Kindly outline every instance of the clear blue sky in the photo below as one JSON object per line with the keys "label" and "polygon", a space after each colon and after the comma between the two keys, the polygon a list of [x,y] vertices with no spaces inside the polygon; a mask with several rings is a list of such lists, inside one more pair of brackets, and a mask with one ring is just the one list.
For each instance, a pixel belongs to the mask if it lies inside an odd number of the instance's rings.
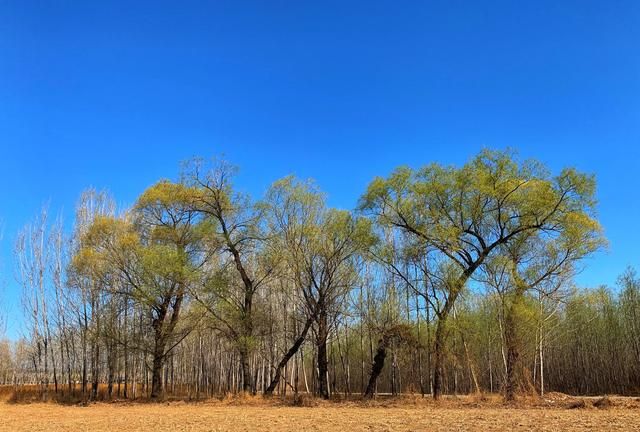
{"label": "clear blue sky", "polygon": [[640,213],[640,1],[553,1],[431,2],[259,1],[147,2],[39,2],[17,0],[0,3],[0,217],[5,229],[0,245],[4,306],[11,318],[8,334],[15,338],[19,329],[19,297],[13,274],[12,250],[17,230],[35,216],[44,201],[69,220],[79,193],[88,186],[110,189],[121,203],[130,204],[145,187],[162,177],[175,177],[180,161],[195,155],[209,156],[222,154],[241,167],[240,188],[258,195],[274,180],[289,173],[315,178],[336,206],[352,208],[369,181],[403,163],[417,166],[431,161],[460,164],[483,148],[517,147],[523,157],[536,157],[556,170],[568,164],[598,175],[599,214],[610,242],[610,250],[592,259],[578,281],[585,285],[611,284],[628,264],[640,265],[638,220]]}

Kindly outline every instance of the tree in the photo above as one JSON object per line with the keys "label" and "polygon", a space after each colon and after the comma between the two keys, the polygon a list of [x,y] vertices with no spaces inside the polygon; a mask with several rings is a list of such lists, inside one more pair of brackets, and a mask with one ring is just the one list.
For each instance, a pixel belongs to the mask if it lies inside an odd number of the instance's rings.
{"label": "tree", "polygon": [[620,297],[620,302],[623,315],[623,320],[626,336],[629,342],[629,346],[633,347],[633,351],[635,359],[634,363],[637,369],[640,369],[640,278],[635,269],[628,267],[625,271],[618,279],[618,285],[622,290]]}
{"label": "tree", "polygon": [[365,219],[355,217],[346,211],[327,208],[322,195],[312,184],[300,182],[291,177],[287,177],[274,185],[270,193],[275,213],[274,220],[283,234],[283,242],[282,249],[291,267],[292,276],[301,292],[309,315],[315,322],[315,339],[317,354],[318,386],[317,393],[324,398],[329,398],[327,342],[332,324],[341,313],[341,302],[354,286],[357,279],[358,256],[374,241],[369,222]]}
{"label": "tree", "polygon": [[102,216],[96,217],[82,239],[82,245],[73,262],[76,273],[101,282],[102,287],[112,293],[130,298],[147,309],[152,331],[152,344],[146,350],[152,354],[152,386],[150,396],[154,399],[161,397],[163,392],[162,370],[168,354],[191,329],[179,327],[179,319],[190,284],[198,278],[197,270],[201,267],[202,256],[199,247],[202,236],[206,233],[206,226],[199,224],[197,214],[191,207],[193,190],[179,184],[162,181],[148,189],[141,195],[131,213],[119,218]]}
{"label": "tree", "polygon": [[[85,402],[88,395],[95,400],[98,391],[100,356],[100,345],[99,337],[101,332],[100,323],[101,305],[103,294],[107,291],[103,285],[103,280],[94,276],[89,266],[82,271],[76,271],[73,261],[68,264],[67,274],[68,294],[67,308],[71,309],[72,321],[77,321],[79,326],[81,351],[81,392]],[[81,253],[83,246],[83,240],[96,218],[103,217],[115,218],[116,209],[115,200],[105,191],[100,191],[90,188],[82,192],[76,208],[74,229],[71,241],[71,252],[72,258]],[[89,351],[91,347],[91,360],[92,390],[90,395],[87,394],[89,374]]]}
{"label": "tree", "polygon": [[407,324],[394,324],[396,325],[386,326],[381,329],[375,356],[371,369],[370,377],[364,394],[364,398],[373,398],[375,391],[377,381],[384,367],[388,349],[393,346],[416,344],[417,342],[412,334],[411,329]]}
{"label": "tree", "polygon": [[523,236],[533,239],[532,234],[553,232],[559,224],[569,225],[572,220],[591,219],[590,214],[595,204],[593,199],[595,184],[593,177],[581,174],[572,169],[565,169],[556,177],[550,176],[540,164],[533,162],[518,163],[509,152],[484,151],[461,168],[445,167],[435,164],[416,170],[405,167],[399,168],[386,179],[375,178],[361,199],[360,208],[372,216],[379,225],[395,228],[408,235],[416,248],[422,248],[435,264],[430,276],[437,277],[445,295],[442,306],[436,313],[438,319],[435,336],[433,382],[434,399],[440,396],[444,345],[446,337],[446,321],[464,287],[489,256],[494,255],[501,246],[505,246]]}
{"label": "tree", "polygon": [[310,234],[310,229],[322,206],[322,193],[311,183],[302,183],[290,176],[275,182],[268,191],[265,200],[261,205],[265,209],[270,230],[274,235],[272,239],[274,249],[279,251],[282,261],[281,276],[293,284],[294,290],[291,294],[294,304],[294,309],[298,309],[304,320],[301,329],[276,366],[271,382],[265,391],[265,395],[271,395],[280,381],[283,370],[289,361],[298,351],[304,342],[310,329],[317,317],[317,308],[309,309],[309,302],[305,302],[305,293],[309,291],[302,285],[307,282],[298,260],[304,256],[301,246]]}
{"label": "tree", "polygon": [[[16,244],[15,252],[17,260],[17,270],[18,280],[22,287],[22,294],[23,306],[29,317],[28,327],[35,345],[35,350],[32,354],[32,361],[40,385],[42,398],[48,398],[50,365],[52,361],[55,377],[55,359],[53,355],[52,334],[50,322],[49,283],[50,250],[47,246],[49,227],[47,221],[47,212],[44,208],[35,224],[26,226],[19,235]],[[55,380],[55,389],[57,393],[57,380]]]}
{"label": "tree", "polygon": [[243,382],[242,387],[245,392],[255,391],[249,361],[254,347],[255,315],[254,297],[258,289],[267,283],[277,266],[277,261],[269,246],[268,240],[269,234],[265,232],[263,211],[260,206],[251,203],[249,197],[236,193],[233,189],[232,178],[236,169],[222,161],[207,167],[200,161],[193,161],[185,177],[188,184],[197,191],[191,202],[192,211],[202,214],[211,230],[207,243],[211,250],[209,254],[217,256],[218,267],[206,281],[208,301],[200,301],[214,317],[221,322],[237,347],[241,362]]}
{"label": "tree", "polygon": [[518,322],[524,306],[525,295],[532,290],[538,290],[540,294],[548,297],[553,295],[571,280],[579,261],[603,246],[604,240],[599,224],[590,217],[579,217],[560,218],[552,230],[540,231],[530,231],[519,235],[512,241],[500,246],[500,254],[487,260],[485,266],[486,282],[497,290],[502,299],[504,311],[504,338],[507,351],[505,393],[505,400],[510,401],[515,399],[516,387],[516,369],[518,365],[520,340],[518,332]]}

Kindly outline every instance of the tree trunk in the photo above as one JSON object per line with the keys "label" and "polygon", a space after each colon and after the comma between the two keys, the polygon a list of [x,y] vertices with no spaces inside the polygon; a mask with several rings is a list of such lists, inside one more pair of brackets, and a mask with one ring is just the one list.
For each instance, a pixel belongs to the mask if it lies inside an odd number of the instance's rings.
{"label": "tree trunk", "polygon": [[384,364],[387,353],[387,341],[383,338],[379,340],[379,341],[377,350],[373,361],[371,373],[367,387],[364,394],[364,398],[373,398],[375,392],[377,380],[381,373],[384,367]]}
{"label": "tree trunk", "polygon": [[150,398],[155,400],[160,399],[163,393],[162,373],[165,351],[165,341],[162,330],[162,320],[157,317],[154,321],[155,337],[155,344],[153,353],[152,374],[152,381]]}
{"label": "tree trunk", "polygon": [[476,267],[472,267],[467,269],[452,287],[442,309],[437,315],[437,322],[434,345],[434,358],[433,385],[433,398],[438,400],[442,392],[442,371],[444,359],[444,353],[446,338],[446,321],[454,306],[457,298],[465,284]]}
{"label": "tree trunk", "polygon": [[92,373],[91,399],[96,401],[98,397],[99,379],[99,372],[100,350],[100,345],[96,340],[97,336],[94,336],[93,346]]}
{"label": "tree trunk", "polygon": [[444,319],[441,315],[438,320],[436,328],[434,346],[434,359],[433,382],[433,398],[437,400],[441,396],[442,388],[442,378],[443,354],[445,339],[445,324]]}
{"label": "tree trunk", "polygon": [[156,347],[153,354],[152,379],[152,387],[150,395],[151,399],[159,399],[162,395],[162,378],[163,356],[163,348]]}
{"label": "tree trunk", "polygon": [[248,349],[245,345],[239,351],[242,373],[242,380],[243,378],[242,386],[243,392],[251,393],[252,387],[251,383],[252,383]]}
{"label": "tree trunk", "polygon": [[326,311],[320,311],[317,322],[318,322],[317,347],[318,379],[318,394],[325,399],[329,399],[328,376],[328,363],[327,346],[328,332],[327,315]]}
{"label": "tree trunk", "polygon": [[540,378],[540,397],[544,396],[545,391],[544,372],[544,360],[543,351],[544,347],[543,342],[544,344],[543,333],[543,327],[542,322],[540,328],[539,351],[539,356]]}
{"label": "tree trunk", "polygon": [[310,316],[307,320],[304,327],[302,331],[298,337],[279,363],[276,368],[274,376],[269,385],[266,389],[264,393],[267,397],[268,396],[272,395],[281,378],[282,370],[287,364],[290,359],[297,353],[300,347],[304,341],[314,319],[314,316]]}
{"label": "tree trunk", "polygon": [[511,401],[515,400],[517,389],[517,375],[516,371],[519,357],[519,343],[516,324],[517,317],[516,316],[522,297],[521,293],[516,293],[512,304],[508,310],[505,319],[505,342],[507,350],[505,386],[505,401]]}

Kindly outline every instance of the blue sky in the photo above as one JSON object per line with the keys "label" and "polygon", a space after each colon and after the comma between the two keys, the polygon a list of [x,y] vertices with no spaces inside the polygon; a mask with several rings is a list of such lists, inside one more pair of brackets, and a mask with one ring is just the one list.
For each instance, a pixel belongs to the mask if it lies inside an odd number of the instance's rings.
{"label": "blue sky", "polygon": [[457,2],[232,1],[198,2],[32,2],[24,0],[0,3],[0,219],[5,229],[0,245],[0,279],[4,280],[3,307],[9,314],[8,336],[15,337],[19,331],[19,296],[13,273],[12,251],[16,231],[35,216],[44,202],[70,221],[77,197],[88,186],[109,189],[125,206],[157,178],[176,176],[180,161],[195,155],[222,155],[241,167],[238,186],[258,196],[273,180],[291,173],[316,179],[335,206],[352,208],[369,181],[401,164],[417,166],[434,161],[461,164],[483,148],[516,147],[522,156],[538,158],[556,171],[567,164],[598,175],[599,216],[610,242],[609,250],[591,259],[577,281],[584,285],[612,284],[628,264],[639,266],[640,231],[635,229],[640,213],[640,1],[615,1]]}

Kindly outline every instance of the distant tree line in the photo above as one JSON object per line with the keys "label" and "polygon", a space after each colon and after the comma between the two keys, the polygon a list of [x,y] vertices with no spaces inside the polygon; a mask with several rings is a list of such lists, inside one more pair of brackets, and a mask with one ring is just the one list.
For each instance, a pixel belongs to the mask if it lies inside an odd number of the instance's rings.
{"label": "distant tree line", "polygon": [[241,193],[234,184],[235,168],[223,161],[190,161],[177,180],[162,180],[146,189],[131,208],[119,210],[110,194],[89,189],[79,199],[72,231],[66,232],[61,221],[51,221],[45,211],[19,234],[15,247],[16,275],[22,287],[26,334],[17,343],[0,343],[0,384],[37,386],[44,399],[55,393],[88,399],[174,396],[196,398],[239,392],[283,395],[307,391],[320,397],[412,393],[434,396],[453,393],[502,392],[509,401],[521,392],[559,391],[579,394],[638,393],[640,380],[640,279],[632,268],[620,277],[617,288],[578,289],[572,281],[583,260],[606,244],[595,214],[595,179],[570,168],[553,175],[537,161],[520,161],[510,152],[484,151],[461,167],[432,164],[416,170],[405,167],[372,181],[353,212],[328,207],[326,197],[312,181],[286,177],[274,183],[259,200]]}

